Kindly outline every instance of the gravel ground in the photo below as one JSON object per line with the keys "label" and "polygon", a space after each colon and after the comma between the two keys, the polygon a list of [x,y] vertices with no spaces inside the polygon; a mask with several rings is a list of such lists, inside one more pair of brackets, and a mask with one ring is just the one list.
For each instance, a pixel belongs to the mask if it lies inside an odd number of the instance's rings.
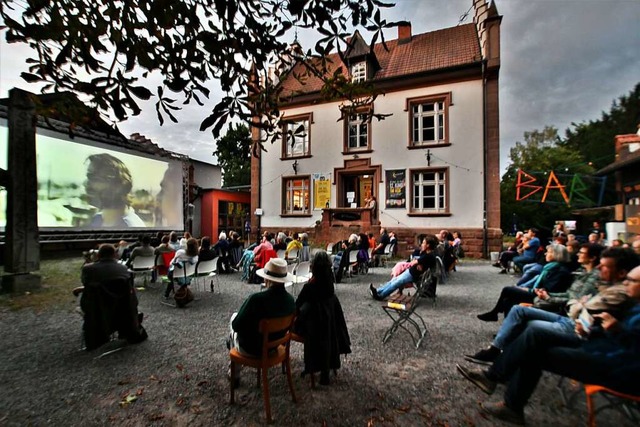
{"label": "gravel ground", "polygon": [[[90,353],[81,351],[81,317],[76,311],[77,302],[70,296],[68,307],[38,313],[30,310],[0,312],[0,328],[3,332],[0,356],[2,395],[0,402],[0,426],[23,425],[201,425],[248,426],[265,424],[265,417],[261,391],[255,387],[255,371],[246,369],[242,372],[242,384],[236,392],[236,405],[230,406],[227,380],[228,354],[224,342],[230,316],[250,293],[258,291],[258,286],[241,283],[237,273],[220,277],[215,293],[194,289],[198,299],[183,310],[160,304],[161,289],[157,285],[139,292],[140,310],[144,311],[149,340],[101,358],[97,357],[108,347]],[[337,285],[337,293],[343,306],[352,341],[352,349],[331,385],[311,389],[309,379],[298,376],[303,367],[301,344],[292,343],[292,366],[298,403],[292,404],[285,378],[277,368],[270,371],[271,403],[275,425],[369,426],[374,425],[423,426],[427,425],[486,426],[500,424],[481,416],[477,405],[488,397],[456,373],[455,363],[461,362],[463,354],[473,352],[488,344],[498,324],[479,322],[474,316],[491,308],[502,286],[514,283],[514,277],[499,274],[486,261],[465,261],[445,284],[439,285],[437,305],[425,302],[418,310],[427,323],[428,334],[420,349],[416,350],[406,332],[401,330],[384,346],[380,340],[391,321],[368,295],[368,283],[382,284],[389,276],[390,269],[379,268],[368,275]],[[526,411],[528,425],[578,426],[587,424],[583,392],[578,394],[572,410],[564,407],[555,386],[558,377],[545,374]],[[599,416],[599,425],[625,425],[625,420],[608,410]],[[136,396],[131,403],[122,403],[128,396]],[[493,399],[499,399],[503,389],[499,388]]]}

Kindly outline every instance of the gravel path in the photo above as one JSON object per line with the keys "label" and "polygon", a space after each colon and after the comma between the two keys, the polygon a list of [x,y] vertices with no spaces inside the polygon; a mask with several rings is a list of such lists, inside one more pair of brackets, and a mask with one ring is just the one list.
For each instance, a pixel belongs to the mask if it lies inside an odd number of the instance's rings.
{"label": "gravel path", "polygon": [[[197,300],[184,310],[160,304],[161,289],[153,286],[139,292],[140,310],[144,311],[149,340],[99,359],[101,351],[79,352],[81,320],[71,296],[68,307],[39,313],[28,310],[0,312],[0,328],[2,332],[0,426],[29,425],[203,425],[246,426],[265,424],[262,392],[255,387],[255,370],[243,370],[241,387],[236,392],[237,404],[230,406],[227,379],[228,353],[224,344],[230,315],[257,286],[241,283],[237,274],[222,276],[215,293],[196,291]],[[379,425],[418,426],[430,425],[477,426],[497,425],[495,421],[483,418],[478,411],[478,403],[486,400],[486,396],[460,376],[455,369],[463,354],[473,352],[488,344],[498,324],[479,322],[474,315],[490,309],[502,286],[514,283],[514,277],[499,274],[486,261],[465,261],[444,285],[439,285],[437,306],[427,302],[418,308],[428,325],[428,336],[417,351],[405,331],[399,331],[384,347],[380,340],[391,321],[367,292],[369,281],[378,284],[387,279],[391,269],[377,269],[371,274],[337,285],[337,293],[343,306],[352,341],[352,351],[330,386],[311,389],[308,378],[302,379],[302,345],[292,343],[292,364],[298,404],[291,402],[285,378],[277,368],[270,371],[271,402],[275,425],[302,425],[356,426]],[[557,377],[545,374],[526,411],[528,425],[578,426],[587,424],[583,393],[579,394],[572,409],[565,408],[555,387]],[[599,415],[599,425],[625,425],[623,419],[609,411]],[[128,396],[136,396],[129,404],[121,403]],[[498,399],[503,391],[500,387],[492,399]]]}

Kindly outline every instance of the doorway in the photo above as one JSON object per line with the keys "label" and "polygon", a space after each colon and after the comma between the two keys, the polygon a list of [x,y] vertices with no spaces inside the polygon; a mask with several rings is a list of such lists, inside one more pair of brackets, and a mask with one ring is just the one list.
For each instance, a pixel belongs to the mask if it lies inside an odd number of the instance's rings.
{"label": "doorway", "polygon": [[373,191],[373,176],[372,172],[367,174],[346,174],[342,175],[342,184],[341,207],[350,207],[354,208],[359,207],[364,207],[366,203],[365,200],[372,195],[375,195]]}

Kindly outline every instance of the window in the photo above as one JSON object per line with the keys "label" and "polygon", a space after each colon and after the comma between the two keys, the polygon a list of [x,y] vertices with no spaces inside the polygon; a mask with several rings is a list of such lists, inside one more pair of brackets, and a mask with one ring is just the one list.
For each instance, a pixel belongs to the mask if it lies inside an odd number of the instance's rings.
{"label": "window", "polygon": [[448,206],[448,169],[430,169],[428,170],[413,171],[411,174],[412,182],[412,212],[419,213],[447,213],[449,209]]}
{"label": "window", "polygon": [[422,146],[448,143],[448,108],[450,104],[450,94],[408,100],[408,110],[410,114],[410,146]]}
{"label": "window", "polygon": [[284,195],[283,200],[282,213],[286,215],[308,215],[310,212],[310,185],[309,187],[310,180],[308,176],[306,177],[284,178],[283,183]]}
{"label": "window", "polygon": [[350,114],[348,118],[347,129],[347,151],[351,151],[361,149],[368,149],[368,129],[367,114],[357,113],[355,114]]}
{"label": "window", "polygon": [[351,79],[353,83],[364,81],[367,79],[367,71],[366,62],[362,61],[355,64],[351,67]]}
{"label": "window", "polygon": [[304,116],[288,118],[283,121],[283,138],[282,157],[285,158],[301,157],[310,155],[310,127],[311,119],[310,115],[304,115]]}
{"label": "window", "polygon": [[248,212],[250,211],[250,205],[245,203],[225,201],[218,201],[218,225],[219,231],[227,230],[234,230],[238,231],[243,230],[244,222]]}

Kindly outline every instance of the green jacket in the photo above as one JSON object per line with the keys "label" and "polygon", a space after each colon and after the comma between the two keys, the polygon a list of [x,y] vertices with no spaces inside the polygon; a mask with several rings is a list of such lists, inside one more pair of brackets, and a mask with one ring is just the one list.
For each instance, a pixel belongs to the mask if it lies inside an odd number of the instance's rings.
{"label": "green jacket", "polygon": [[[238,335],[238,343],[243,350],[251,354],[260,355],[262,350],[262,335],[258,330],[260,320],[267,318],[273,318],[285,316],[294,313],[295,309],[295,302],[292,296],[285,290],[284,286],[277,285],[266,290],[250,295],[241,307],[232,323],[232,328]],[[279,338],[278,336],[272,336],[273,340]]]}

